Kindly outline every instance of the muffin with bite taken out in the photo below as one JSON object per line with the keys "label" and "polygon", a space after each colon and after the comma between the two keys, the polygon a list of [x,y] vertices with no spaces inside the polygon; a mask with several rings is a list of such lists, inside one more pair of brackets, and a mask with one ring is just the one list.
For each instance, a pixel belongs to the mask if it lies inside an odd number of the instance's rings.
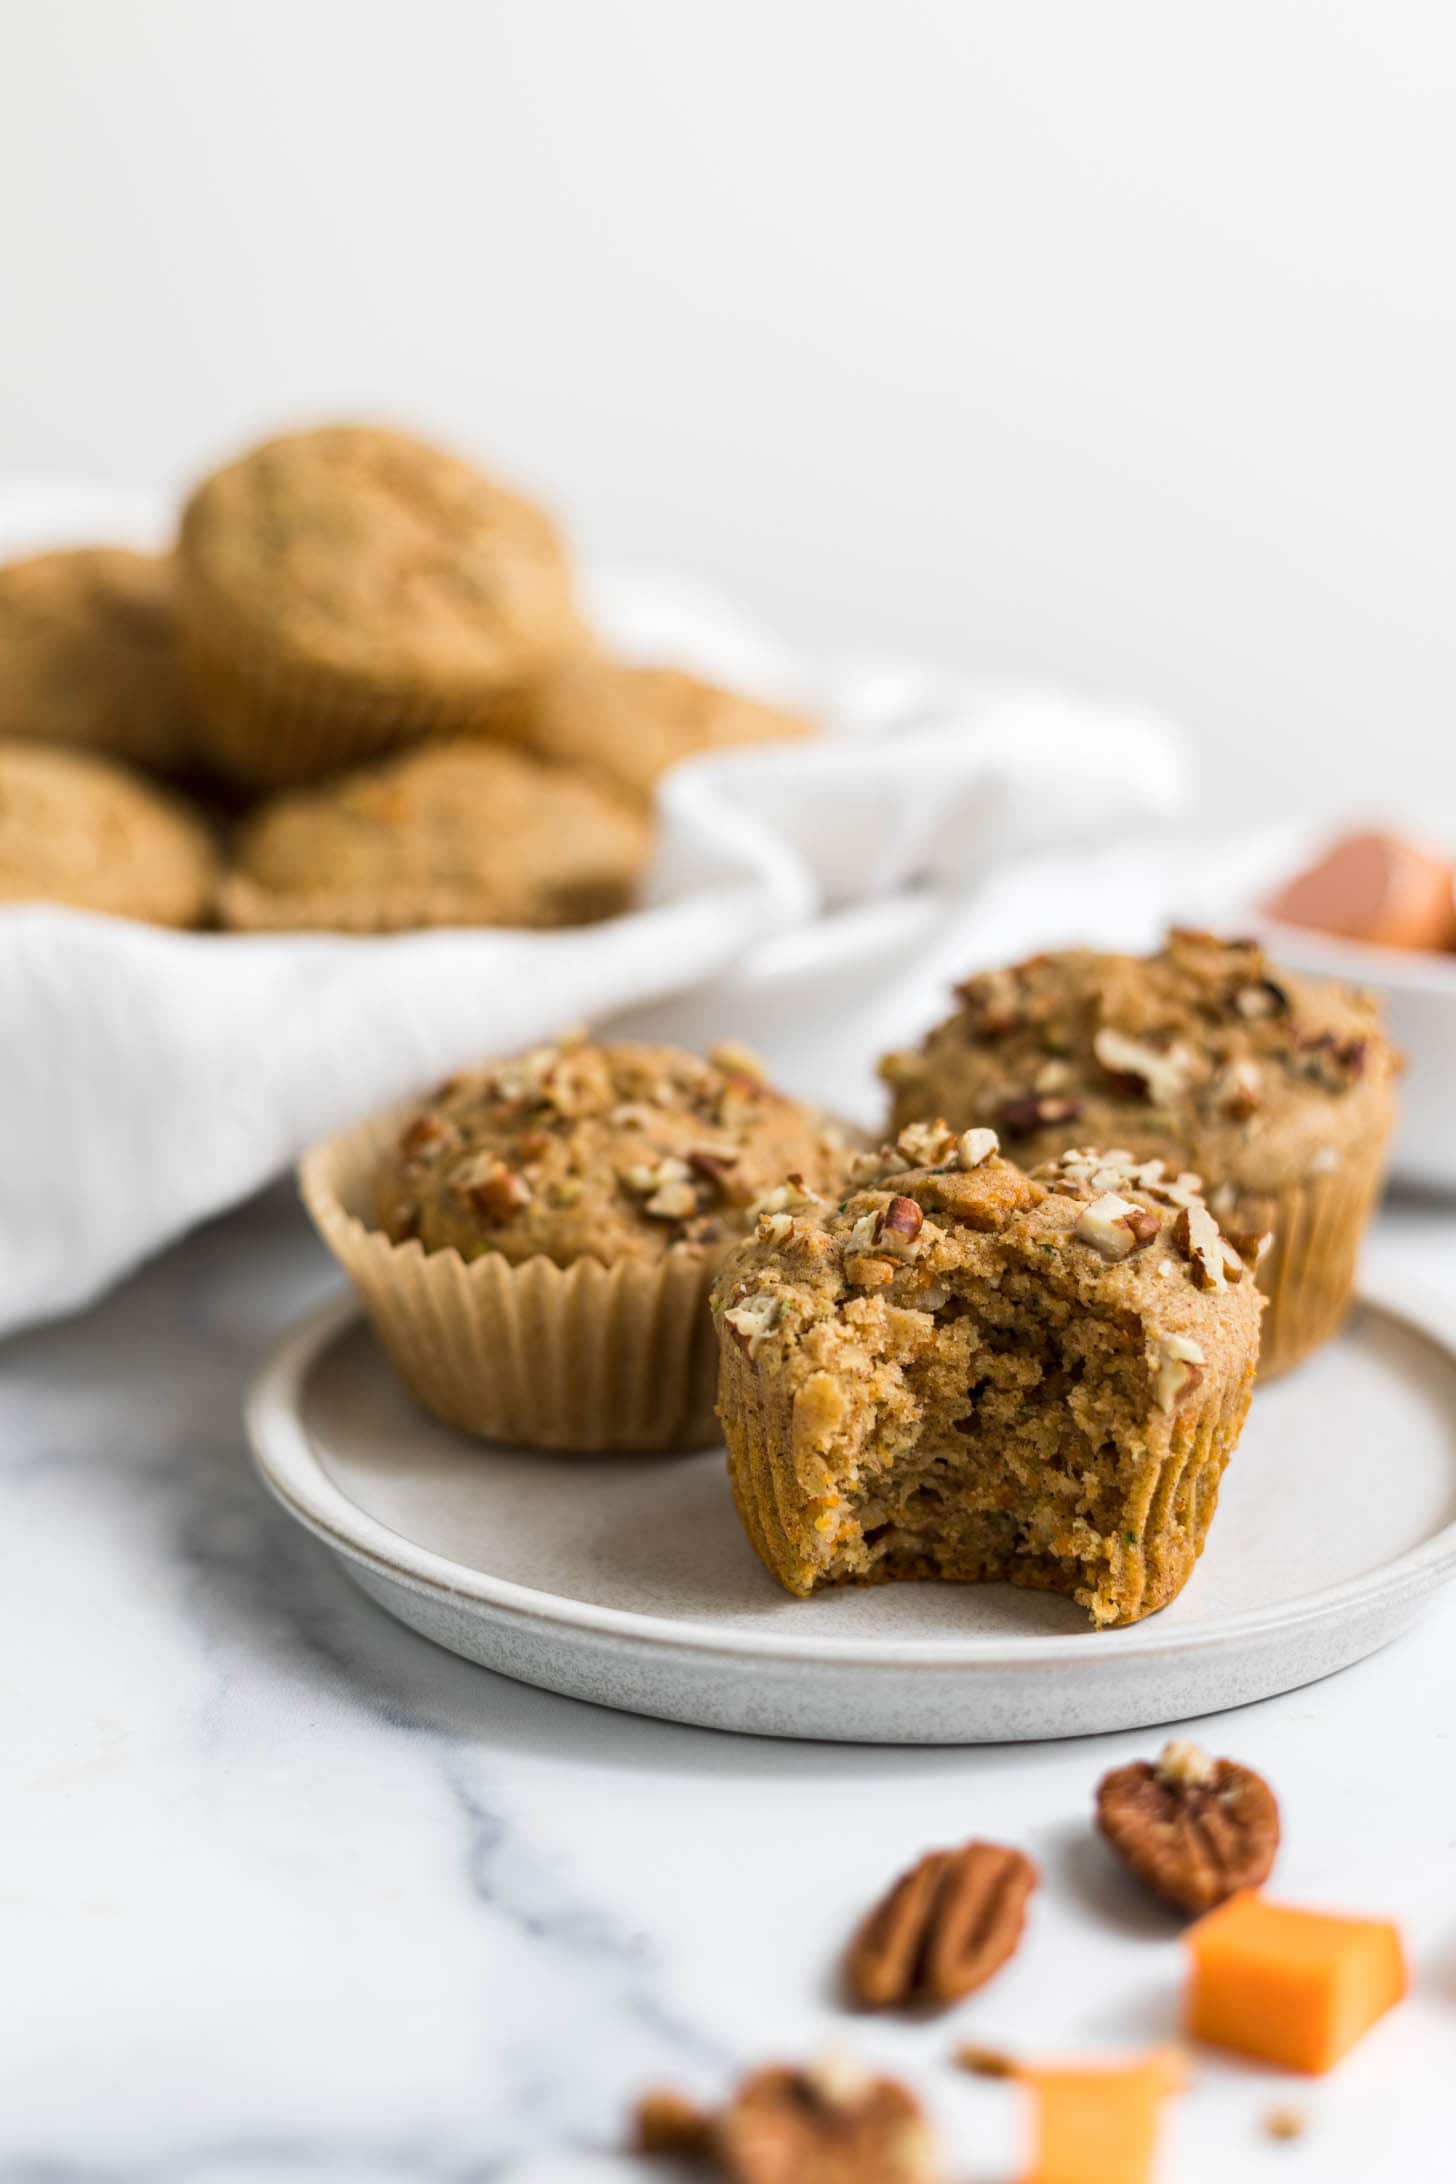
{"label": "muffin with bite taken out", "polygon": [[1160,1163],[1078,1148],[1028,1173],[1001,1153],[994,1130],[919,1123],[851,1166],[851,1195],[833,1206],[796,1192],[728,1256],[713,1292],[721,1355],[720,1404],[735,1500],[750,1540],[765,1565],[791,1593],[892,1579],[998,1580],[1072,1596],[1098,1627],[1135,1622],[1169,1602],[1186,1582],[1201,1551],[1253,1387],[1262,1303],[1248,1258],[1224,1235],[1188,1176],[1169,1177]]}

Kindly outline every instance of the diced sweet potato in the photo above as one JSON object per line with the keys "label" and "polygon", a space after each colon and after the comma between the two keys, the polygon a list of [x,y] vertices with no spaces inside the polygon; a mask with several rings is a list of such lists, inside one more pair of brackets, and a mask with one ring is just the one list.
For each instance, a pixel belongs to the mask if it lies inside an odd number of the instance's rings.
{"label": "diced sweet potato", "polygon": [[1270,1902],[1253,1892],[1236,1896],[1193,1926],[1186,1937],[1192,1960],[1186,2025],[1190,2035],[1288,2068],[1316,2074],[1328,2071],[1407,1990],[1407,1974],[1399,1930],[1389,1922],[1326,1914]]}
{"label": "diced sweet potato", "polygon": [[1025,2184],[1147,2184],[1153,2173],[1162,2102],[1180,2081],[1166,2053],[1157,2053],[1126,2064],[1030,2066],[1017,2074],[1032,2092],[1034,2104],[1034,2158]]}

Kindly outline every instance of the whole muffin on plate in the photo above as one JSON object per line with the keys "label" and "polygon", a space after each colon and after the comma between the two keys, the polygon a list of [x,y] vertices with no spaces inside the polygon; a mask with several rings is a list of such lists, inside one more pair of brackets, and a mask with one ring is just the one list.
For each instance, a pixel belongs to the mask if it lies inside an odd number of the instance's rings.
{"label": "whole muffin on plate", "polygon": [[1225,1464],[1243,1426],[1257,1362],[1262,1301],[1246,1258],[1224,1236],[1190,1181],[1120,1155],[1080,1149],[1029,1174],[1001,1155],[994,1131],[913,1124],[880,1153],[853,1162],[851,1196],[835,1204],[792,1191],[725,1260],[711,1300],[722,1351],[720,1405],[735,1500],[754,1550],[790,1592],[893,1579],[1001,1580],[1071,1595],[1099,1626],[1137,1622],[1177,1595],[1202,1551]]}
{"label": "whole muffin on plate", "polygon": [[456,1076],[414,1111],[386,1116],[314,1149],[302,1163],[301,1185],[314,1222],[359,1289],[382,1343],[422,1404],[454,1426],[494,1439],[560,1449],[659,1449],[712,1442],[715,1351],[706,1295],[726,1248],[752,1225],[754,1204],[792,1169],[809,1189],[833,1190],[845,1160],[843,1137],[816,1111],[774,1089],[746,1051],[720,1046],[707,1059],[667,1046],[591,1042],[581,1035]]}
{"label": "whole muffin on plate", "polygon": [[376,933],[443,925],[564,926],[605,918],[629,907],[648,856],[651,830],[643,814],[626,797],[564,767],[548,767],[523,753],[484,743],[431,744],[313,788],[280,795],[263,806],[239,828],[221,902],[225,921],[236,930],[321,929]]}
{"label": "whole muffin on plate", "polygon": [[114,546],[45,552],[0,566],[0,737],[88,747],[164,774],[186,774],[197,762],[192,712],[183,689],[177,654],[175,569],[171,559]]}
{"label": "whole muffin on plate", "polygon": [[1336,1332],[1352,1291],[1360,1240],[1381,1187],[1394,1116],[1399,1059],[1385,1038],[1376,1001],[1354,990],[1290,975],[1270,965],[1258,943],[1175,929],[1160,952],[1146,958],[1069,948],[975,976],[958,989],[960,1007],[915,1050],[888,1055],[882,1064],[897,1124],[928,1113],[959,1127],[992,1125],[1029,1164],[1090,1141],[1198,1174],[1216,1214],[1231,1234],[1272,1236],[1259,1279],[1271,1302],[1264,1326],[1261,1378],[1286,1370]]}
{"label": "whole muffin on plate", "polygon": [[475,731],[501,697],[567,643],[579,642],[566,549],[545,511],[461,458],[396,429],[344,424],[291,434],[266,443],[203,481],[184,508],[178,551],[184,662],[208,750],[220,769],[245,785],[268,787],[309,780],[419,734]]}
{"label": "whole muffin on plate", "polygon": [[211,911],[216,880],[216,857],[209,831],[182,801],[98,754],[19,741],[0,742],[0,904],[50,902],[171,927],[193,927],[205,921]]}
{"label": "whole muffin on plate", "polygon": [[630,665],[585,650],[563,658],[547,675],[524,687],[503,713],[498,726],[546,759],[592,770],[644,801],[650,801],[660,777],[682,760],[749,745],[804,739],[818,732],[809,718],[721,687],[675,667]]}

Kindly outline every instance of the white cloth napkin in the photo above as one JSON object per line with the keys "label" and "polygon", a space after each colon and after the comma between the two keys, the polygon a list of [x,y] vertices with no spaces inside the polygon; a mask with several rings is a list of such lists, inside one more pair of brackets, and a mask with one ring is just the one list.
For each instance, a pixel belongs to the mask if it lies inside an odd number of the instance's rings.
{"label": "white cloth napkin", "polygon": [[[309,1141],[472,1060],[590,1019],[693,1039],[740,1035],[763,1047],[789,1083],[850,1113],[873,1112],[871,1064],[880,1044],[915,1031],[942,1007],[945,980],[1001,951],[1121,922],[1135,941],[1167,891],[1167,850],[1129,850],[1129,833],[1178,819],[1190,797],[1189,765],[1172,732],[1139,713],[1025,690],[983,690],[902,669],[856,668],[816,682],[728,612],[673,585],[619,578],[596,588],[596,611],[607,633],[641,657],[675,656],[758,687],[820,700],[832,729],[822,744],[746,751],[680,767],[662,786],[659,844],[646,906],[635,914],[575,932],[443,931],[380,939],[175,934],[49,906],[0,909],[0,1332],[85,1304],[151,1251],[278,1174]],[[1047,866],[1046,852],[1076,843],[1096,845],[1075,868]],[[0,525],[0,552],[45,526]],[[64,535],[109,535],[101,510]],[[1076,870],[1084,872],[1088,918],[1076,916]]]}

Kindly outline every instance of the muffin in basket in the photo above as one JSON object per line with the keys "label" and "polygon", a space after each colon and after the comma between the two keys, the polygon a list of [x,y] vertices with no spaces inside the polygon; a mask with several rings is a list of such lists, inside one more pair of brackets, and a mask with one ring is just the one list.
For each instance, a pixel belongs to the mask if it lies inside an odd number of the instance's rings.
{"label": "muffin in basket", "polygon": [[453,1078],[413,1113],[391,1115],[313,1149],[301,1166],[303,1196],[324,1239],[356,1284],[384,1347],[424,1407],[468,1433],[543,1448],[619,1451],[702,1446],[714,1440],[715,1347],[706,1296],[725,1249],[752,1225],[754,1205],[792,1170],[809,1190],[833,1190],[845,1159],[843,1139],[818,1113],[774,1089],[744,1049],[717,1047],[708,1059],[668,1047],[571,1038]]}
{"label": "muffin in basket", "polygon": [[817,731],[806,717],[710,683],[676,667],[627,665],[585,650],[566,657],[536,683],[525,686],[500,717],[499,728],[548,760],[586,768],[644,801],[650,801],[660,777],[682,760],[751,745],[805,739]]}
{"label": "muffin in basket", "polygon": [[216,877],[216,853],[207,829],[186,804],[100,754],[18,741],[0,742],[0,904],[49,902],[172,927],[191,927],[203,923],[211,913]]}
{"label": "muffin in basket", "polygon": [[464,924],[547,927],[586,923],[628,908],[648,855],[651,829],[644,815],[621,794],[564,767],[547,767],[523,753],[480,742],[431,744],[332,781],[273,798],[240,827],[221,901],[225,922],[237,930],[327,929],[367,933]]}
{"label": "muffin in basket", "polygon": [[117,547],[98,547],[47,552],[0,566],[0,738],[16,737],[91,748],[165,774],[192,772],[196,758],[191,709],[185,697],[177,657],[175,572],[172,560]]}
{"label": "muffin in basket", "polygon": [[268,787],[309,780],[421,734],[472,732],[504,694],[566,644],[579,642],[565,547],[546,512],[465,461],[399,430],[348,424],[273,439],[203,481],[184,508],[178,551],[184,664],[208,752],[220,770],[246,786]]}
{"label": "muffin in basket", "polygon": [[1381,1186],[1394,1116],[1398,1058],[1386,1040],[1375,1000],[1346,988],[1291,976],[1270,965],[1258,943],[1175,929],[1161,951],[1145,959],[1072,948],[971,977],[959,990],[960,1008],[916,1049],[884,1058],[896,1125],[930,1112],[961,1128],[990,1124],[1028,1164],[1091,1140],[1200,1175],[1211,1207],[1230,1234],[1272,1237],[1258,1277],[1271,1302],[1263,1328],[1261,1378],[1284,1371],[1336,1332],[1353,1288],[1359,1244]]}
{"label": "muffin in basket", "polygon": [[1133,1623],[1168,1603],[1185,1583],[1203,1546],[1225,1464],[1241,1430],[1255,1374],[1262,1300],[1245,1258],[1226,1240],[1187,1177],[1169,1178],[1160,1165],[1080,1149],[1030,1175],[1003,1157],[989,1128],[957,1135],[939,1123],[909,1125],[894,1145],[852,1163],[853,1194],[837,1204],[794,1192],[725,1261],[712,1296],[721,1352],[720,1406],[736,1503],[754,1550],[789,1591],[802,1595],[832,1584],[918,1578],[998,1580],[1072,1595],[1098,1626]]}

